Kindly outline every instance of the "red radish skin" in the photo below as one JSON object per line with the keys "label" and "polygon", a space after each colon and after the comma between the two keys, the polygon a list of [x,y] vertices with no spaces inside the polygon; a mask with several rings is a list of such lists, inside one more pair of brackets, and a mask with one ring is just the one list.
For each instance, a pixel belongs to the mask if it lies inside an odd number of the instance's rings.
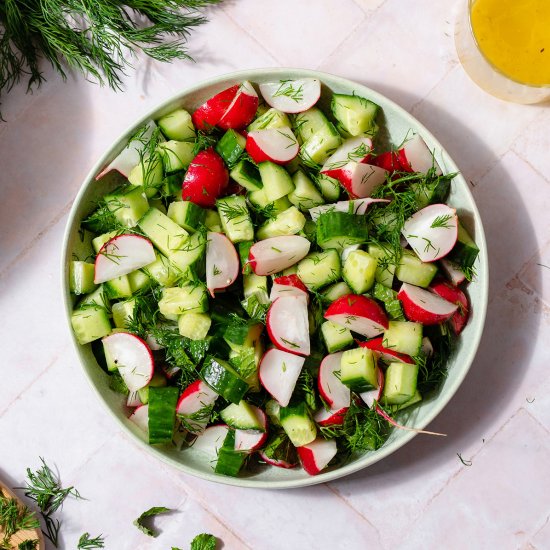
{"label": "red radish skin", "polygon": [[337,299],[331,304],[324,315],[325,319],[332,321],[368,338],[376,337],[388,328],[388,320],[384,311],[376,301],[370,298],[361,295],[349,294]]}
{"label": "red radish skin", "polygon": [[217,126],[223,129],[244,129],[253,119],[257,110],[259,101],[257,93],[249,82],[245,81],[241,85],[233,101],[227,109],[217,124]]}
{"label": "red radish skin", "polygon": [[298,466],[298,463],[292,463],[282,460],[278,460],[268,457],[263,451],[259,451],[259,455],[263,461],[270,465],[281,468],[286,469],[292,469]]}
{"label": "red radish skin", "polygon": [[288,405],[305,360],[304,358],[275,348],[273,348],[265,352],[261,360],[259,368],[259,378],[262,385],[283,408]]}
{"label": "red radish skin", "polygon": [[296,274],[292,274],[287,276],[281,276],[274,279],[274,283],[282,285],[292,286],[297,288],[307,293],[309,292],[307,288]]}
{"label": "red radish skin", "polygon": [[412,358],[408,355],[394,351],[394,350],[387,348],[382,345],[383,341],[383,337],[379,337],[363,342],[356,342],[360,347],[364,347],[372,350],[378,353],[383,360],[389,361],[393,361],[397,360],[404,363],[413,364],[414,362]]}
{"label": "red radish skin", "polygon": [[321,426],[336,426],[343,425],[348,408],[335,409],[331,409],[328,411],[322,408],[314,414],[314,419],[317,424]]}
{"label": "red radish skin", "polygon": [[383,169],[377,166],[369,164],[354,162],[349,162],[346,166],[341,169],[338,179],[348,193],[351,198],[366,198],[370,196],[374,189],[386,181],[387,176],[387,172]]}
{"label": "red radish skin", "polygon": [[277,298],[287,296],[301,296],[305,298],[309,301],[309,294],[307,288],[298,277],[297,275],[293,274],[289,276],[282,276],[274,279],[270,294],[270,299],[273,303]]}
{"label": "red radish skin", "polygon": [[139,405],[130,416],[128,419],[146,433],[148,432],[148,405]]}
{"label": "red radish skin", "polygon": [[253,410],[263,426],[263,432],[260,432],[252,430],[241,430],[239,429],[235,430],[235,450],[251,452],[258,450],[264,445],[267,440],[268,434],[268,426],[266,414],[260,409],[258,407],[252,406]]}
{"label": "red radish skin", "polygon": [[396,171],[402,170],[402,166],[401,166],[398,152],[394,151],[389,151],[380,154],[371,161],[371,163],[385,170],[390,174]]}
{"label": "red radish skin", "polygon": [[455,245],[458,235],[458,218],[455,209],[445,204],[432,204],[418,211],[406,220],[402,229],[402,234],[416,254],[424,262],[432,262],[440,259],[447,255]]}
{"label": "red radish skin", "polygon": [[266,320],[266,325],[269,337],[272,343],[278,348],[284,351],[298,355],[307,356],[310,354],[309,320],[308,318],[307,299],[301,296],[285,296],[276,299],[271,305],[267,313]]}
{"label": "red radish skin", "polygon": [[334,439],[328,440],[318,438],[310,443],[301,447],[297,447],[297,451],[304,470],[311,475],[317,475],[323,470],[337,453],[337,447]]}
{"label": "red radish skin", "polygon": [[147,238],[137,235],[120,235],[111,239],[104,244],[96,256],[94,267],[94,283],[99,284],[127,274],[146,266],[155,261],[155,252],[152,243]]}
{"label": "red radish skin", "polygon": [[351,397],[350,389],[340,381],[339,377],[335,373],[340,371],[341,360],[343,352],[327,355],[322,361],[319,368],[318,381],[318,389],[321,396],[326,403],[333,409],[341,409],[350,407]]}
{"label": "red radish skin", "polygon": [[291,129],[285,128],[272,128],[270,129],[256,130],[248,133],[246,141],[246,150],[255,163],[259,163],[269,161],[278,164],[286,164],[292,160],[298,155],[299,149],[299,144]]}
{"label": "red radish skin", "polygon": [[207,237],[206,260],[206,279],[207,287],[212,297],[215,297],[215,291],[224,289],[233,284],[239,275],[240,263],[238,254],[232,242],[223,233],[208,232]]}
{"label": "red radish skin", "polygon": [[458,307],[457,311],[453,314],[449,321],[456,335],[460,334],[468,322],[469,314],[469,305],[466,295],[459,289],[444,281],[437,281],[429,287],[430,290],[449,302],[457,305]]}
{"label": "red radish skin", "polygon": [[311,78],[307,78],[296,80],[285,80],[260,84],[260,90],[265,100],[270,106],[283,112],[293,114],[303,112],[315,105],[320,96],[321,90],[320,80]]}
{"label": "red radish skin", "polygon": [[185,175],[182,187],[182,199],[193,202],[198,205],[207,208],[211,208],[215,206],[216,199],[220,197],[222,193],[227,186],[229,181],[229,173],[222,158],[215,152],[212,147],[198,153],[191,163]]}
{"label": "red radish skin", "polygon": [[237,84],[215,95],[198,108],[192,115],[192,120],[196,129],[206,131],[217,125],[237,95],[239,91],[240,86]]}
{"label": "red radish skin", "polygon": [[411,321],[421,323],[424,325],[433,325],[442,323],[450,319],[457,310],[458,306],[429,291],[407,283],[403,283],[397,297],[401,301],[406,318]]}
{"label": "red radish skin", "polygon": [[336,179],[340,179],[341,171],[349,162],[355,162],[364,163],[369,162],[371,157],[372,145],[372,140],[367,137],[359,136],[345,141],[327,160],[321,169],[321,173]]}
{"label": "red radish skin", "polygon": [[421,434],[431,435],[438,436],[446,437],[447,434],[423,430],[415,428],[404,426],[395,421],[392,417],[387,414],[379,405],[376,405],[376,412],[389,423],[396,428]]}
{"label": "red radish skin", "polygon": [[369,197],[347,201],[339,201],[335,203],[326,205],[321,205],[308,210],[313,221],[316,221],[321,214],[332,211],[336,211],[348,213],[352,213],[358,215],[362,215],[366,214],[368,208],[371,204],[378,203],[388,203],[391,201],[387,199],[374,199]]}
{"label": "red radish skin", "polygon": [[294,265],[302,259],[308,254],[311,244],[309,240],[303,237],[295,235],[287,236],[275,237],[262,240],[256,243],[250,248],[248,262],[251,268],[256,275],[270,275],[277,273]]}
{"label": "red radish skin", "polygon": [[152,353],[146,342],[139,337],[128,332],[117,332],[103,338],[102,341],[106,355],[110,361],[118,367],[118,370],[130,392],[134,392],[146,386],[152,379],[154,372],[154,361]]}

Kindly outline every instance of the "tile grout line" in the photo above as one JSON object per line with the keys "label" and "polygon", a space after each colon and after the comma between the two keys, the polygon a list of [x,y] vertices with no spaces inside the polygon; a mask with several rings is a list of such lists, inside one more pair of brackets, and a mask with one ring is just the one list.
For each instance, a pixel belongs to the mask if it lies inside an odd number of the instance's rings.
{"label": "tile grout line", "polygon": [[[515,149],[517,141],[511,145],[508,151],[516,155],[520,159],[524,162],[538,175],[547,183],[550,184],[550,180],[547,175],[543,174],[539,169],[532,165],[530,161],[523,156],[520,152]],[[526,127],[523,127],[521,131],[522,132]]]}
{"label": "tile grout line", "polygon": [[538,425],[546,432],[550,435],[550,429],[546,426],[535,416],[527,409],[523,406],[519,409],[522,410]]}

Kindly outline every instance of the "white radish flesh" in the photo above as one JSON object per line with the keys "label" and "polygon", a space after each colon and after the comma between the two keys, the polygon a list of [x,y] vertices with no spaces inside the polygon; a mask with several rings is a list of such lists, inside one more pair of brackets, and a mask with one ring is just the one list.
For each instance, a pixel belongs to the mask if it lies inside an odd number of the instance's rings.
{"label": "white radish flesh", "polygon": [[177,415],[182,416],[184,421],[184,425],[193,433],[202,433],[206,427],[208,422],[208,418],[195,419],[185,418],[194,415],[207,407],[211,407],[215,402],[219,395],[201,380],[197,380],[189,385],[179,398],[176,408]]}
{"label": "white radish flesh", "polygon": [[207,428],[204,432],[196,438],[192,446],[193,449],[202,453],[203,453],[213,460],[217,457],[219,450],[222,446],[227,435],[229,429],[227,425],[221,424]]}
{"label": "white radish flesh", "polygon": [[326,319],[335,323],[352,331],[367,337],[368,338],[373,338],[384,332],[385,328],[383,325],[374,320],[365,317],[361,317],[351,314],[338,314],[329,316],[325,315]]}
{"label": "white radish flesh", "polygon": [[142,402],[137,391],[136,391],[128,393],[127,401],[126,403],[127,407],[132,408],[138,407],[143,404],[142,403]]}
{"label": "white radish flesh", "polygon": [[342,182],[352,197],[357,198],[365,198],[370,197],[371,193],[380,185],[386,181],[387,172],[382,168],[373,165],[354,162],[349,164],[345,169],[349,174],[349,183]]}
{"label": "white radish flesh", "polygon": [[419,258],[425,262],[432,262],[446,256],[452,249],[456,243],[458,232],[458,218],[455,209],[445,204],[434,204],[421,209],[406,220],[402,230],[402,234]]}
{"label": "white radish flesh", "polygon": [[137,426],[143,431],[147,433],[148,431],[148,405],[142,405],[138,406],[130,416],[129,419],[132,422]]}
{"label": "white radish flesh", "polygon": [[329,157],[321,169],[321,173],[326,173],[330,176],[332,171],[341,169],[342,168],[352,161],[357,162],[363,162],[372,153],[372,140],[367,137],[359,136],[347,140]]}
{"label": "white radish flesh", "polygon": [[284,236],[265,239],[256,243],[250,248],[249,255],[249,262],[255,274],[260,275],[269,275],[282,271],[295,264],[305,257],[308,253],[310,248],[310,241],[306,238],[296,235],[291,236]]}
{"label": "white radish flesh", "polygon": [[262,410],[255,406],[251,406],[255,414],[263,428],[263,432],[260,432],[252,430],[243,430],[239,429],[235,430],[235,450],[240,451],[254,451],[261,447],[267,439],[267,416]]}
{"label": "white radish flesh", "polygon": [[308,294],[301,289],[291,285],[285,285],[277,283],[273,283],[270,293],[270,301],[273,302],[278,298],[283,297],[296,296],[308,299]]}
{"label": "white radish flesh", "polygon": [[[403,283],[397,297],[403,302],[405,313],[407,313],[407,301],[421,312],[433,317],[446,318],[451,316],[458,308],[457,304],[452,303],[429,291],[424,289],[407,283]],[[419,322],[423,322],[421,319]]]}
{"label": "white radish flesh", "polygon": [[272,304],[267,312],[266,323],[269,336],[274,345],[280,349],[288,352],[306,356],[310,354],[309,320],[308,317],[307,298],[303,296],[285,296],[277,299]]}
{"label": "white radish flesh", "polygon": [[96,257],[94,271],[94,283],[99,284],[124,275],[148,265],[155,261],[156,256],[152,243],[147,239],[138,235],[120,235],[111,239],[104,244]]}
{"label": "white radish flesh", "polygon": [[453,285],[457,286],[463,282],[466,278],[464,273],[457,264],[445,258],[440,260],[440,264],[442,269]]}
{"label": "white radish flesh", "polygon": [[322,214],[327,212],[334,211],[356,214],[357,215],[363,215],[366,213],[369,206],[374,203],[388,203],[391,201],[387,199],[375,199],[368,197],[369,198],[364,198],[347,201],[339,201],[333,204],[321,205],[308,210],[313,221],[317,221],[318,217]]}
{"label": "white radish flesh", "polygon": [[[267,160],[279,163],[286,163],[291,161],[298,155],[299,149],[299,144],[291,129],[287,128],[272,128],[268,129],[258,130],[250,132],[247,137],[247,149],[253,158],[258,162]],[[254,145],[254,149],[250,149],[250,141]]]}
{"label": "white radish flesh", "polygon": [[321,91],[320,80],[311,78],[294,80],[282,80],[275,82],[271,82],[260,84],[260,91],[266,102],[272,107],[286,113],[300,113],[312,107],[318,101]]}
{"label": "white radish flesh", "polygon": [[342,425],[348,408],[335,409],[333,408],[327,410],[323,407],[314,414],[314,421],[318,424],[322,426]]}
{"label": "white radish flesh", "polygon": [[312,442],[297,449],[303,467],[306,472],[311,475],[315,475],[321,472],[335,456],[337,452],[336,440],[332,439],[327,440],[319,438]]}
{"label": "white radish flesh", "polygon": [[322,397],[332,409],[338,409],[345,408],[350,406],[351,395],[349,387],[343,384],[335,373],[340,372],[341,359],[344,352],[340,352],[326,356],[322,361],[319,369],[318,382],[319,391]]}
{"label": "white radish flesh", "polygon": [[415,135],[414,137],[407,141],[399,152],[400,156],[403,158],[403,162],[411,168],[415,172],[425,173],[434,167],[436,168],[436,174],[440,175],[441,171],[434,158],[433,154],[424,141],[419,135]]}
{"label": "white radish flesh", "polygon": [[213,297],[216,290],[224,289],[234,283],[238,276],[239,272],[240,264],[238,255],[232,242],[224,234],[213,232],[208,232],[207,237],[206,262],[206,281],[208,290]]}
{"label": "white radish flesh", "polygon": [[378,388],[363,392],[359,394],[364,403],[371,409],[374,403],[380,401],[382,395],[384,383],[384,375],[381,369],[377,368],[377,372]]}
{"label": "white radish flesh", "polygon": [[274,348],[267,351],[262,358],[259,369],[259,377],[263,386],[273,397],[279,404],[284,407],[288,405],[305,360],[305,358]]}

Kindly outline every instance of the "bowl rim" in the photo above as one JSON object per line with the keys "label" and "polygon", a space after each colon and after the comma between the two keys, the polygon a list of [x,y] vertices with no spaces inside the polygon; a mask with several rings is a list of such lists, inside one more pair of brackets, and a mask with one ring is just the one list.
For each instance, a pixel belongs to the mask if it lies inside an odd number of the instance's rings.
{"label": "bowl rim", "polygon": [[474,305],[480,328],[472,337],[460,370],[455,378],[445,380],[445,398],[436,400],[431,411],[418,425],[418,429],[425,429],[451,400],[466,376],[475,358],[484,329],[488,300],[489,269],[486,241],[480,214],[468,185],[451,156],[430,131],[405,109],[384,95],[355,81],[326,72],[306,69],[283,67],[272,68],[268,67],[234,71],[203,80],[191,86],[184,88],[137,118],[110,144],[85,177],[73,202],[66,224],[63,238],[60,270],[63,305],[72,342],[87,380],[103,406],[116,421],[126,435],[143,449],[182,472],[206,480],[233,486],[263,489],[276,489],[299,488],[327,482],[358,472],[390,455],[411,441],[418,434],[404,431],[401,437],[353,462],[313,476],[290,480],[257,480],[253,478],[235,478],[197,470],[164,454],[161,450],[150,445],[136,435],[122,419],[111,410],[102,393],[93,381],[86,367],[86,360],[71,328],[70,316],[73,306],[70,297],[66,267],[70,254],[68,245],[75,223],[81,223],[76,219],[78,208],[90,185],[95,181],[95,177],[112,157],[114,152],[142,125],[186,96],[203,89],[232,80],[238,81],[251,80],[269,75],[274,78],[291,76],[295,78],[304,77],[316,78],[356,89],[374,101],[390,106],[393,111],[433,145],[445,158],[447,171],[457,172],[456,180],[471,203],[476,233],[476,243],[480,249],[479,260],[479,272],[486,276],[478,282],[480,289],[480,300]]}

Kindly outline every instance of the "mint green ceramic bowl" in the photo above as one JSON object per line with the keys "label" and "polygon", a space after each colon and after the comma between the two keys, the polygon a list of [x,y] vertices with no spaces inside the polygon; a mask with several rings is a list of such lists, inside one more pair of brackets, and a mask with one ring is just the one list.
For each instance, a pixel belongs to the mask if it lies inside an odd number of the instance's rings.
{"label": "mint green ceramic bowl", "polygon": [[[399,144],[410,130],[421,135],[431,149],[435,151],[436,160],[446,172],[457,172],[458,167],[431,133],[405,110],[380,94],[359,84],[330,74],[307,70],[278,68],[250,70],[223,75],[190,87],[141,117],[109,147],[85,179],[72,207],[64,236],[62,266],[62,286],[68,326],[73,303],[68,284],[68,267],[72,253],[78,243],[79,221],[92,210],[95,201],[110,189],[106,177],[99,183],[94,180],[95,175],[123,149],[129,137],[145,122],[158,117],[180,106],[192,110],[216,93],[239,81],[248,80],[256,84],[273,80],[312,77],[320,79],[323,84],[322,102],[333,93],[354,93],[371,99],[382,108],[384,119],[382,124],[384,139]],[[89,345],[82,346],[71,336],[87,377],[102,403],[133,440],[148,452],[185,473],[217,482],[245,487],[268,488],[294,488],[330,481],[361,470],[386,457],[404,445],[414,437],[414,433],[396,429],[381,449],[359,455],[343,467],[330,469],[316,476],[310,476],[301,469],[286,470],[270,466],[239,478],[226,477],[215,474],[208,459],[192,448],[183,451],[149,446],[138,428],[128,421],[123,398],[108,388],[108,377],[98,365]],[[421,403],[408,418],[407,423],[421,429],[427,426],[448,403],[464,379],[474,359],[482,333],[485,320],[488,294],[488,268],[486,244],[481,219],[465,179],[459,174],[453,181],[449,203],[457,209],[480,249],[480,254],[476,268],[478,276],[469,286],[468,290],[472,305],[471,319],[458,342],[458,347],[449,366],[449,374],[441,390]]]}

